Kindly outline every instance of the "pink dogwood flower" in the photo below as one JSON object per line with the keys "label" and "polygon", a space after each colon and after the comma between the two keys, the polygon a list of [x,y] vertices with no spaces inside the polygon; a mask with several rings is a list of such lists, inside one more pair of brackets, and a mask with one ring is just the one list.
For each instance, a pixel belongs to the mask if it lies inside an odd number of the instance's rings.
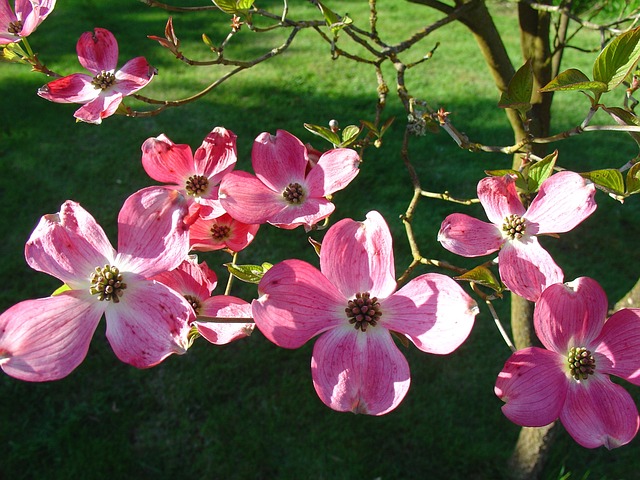
{"label": "pink dogwood flower", "polygon": [[193,318],[193,311],[184,297],[163,284],[147,278],[178,266],[188,254],[188,231],[182,223],[187,211],[185,202],[179,193],[158,187],[151,187],[137,192],[126,200],[119,214],[118,253],[114,250],[103,230],[89,213],[75,202],[65,201],[58,214],[44,215],[25,246],[27,263],[33,268],[58,278],[69,288],[51,297],[22,301],[0,315],[0,366],[10,376],[29,381],[46,381],[62,378],[75,369],[85,357],[93,334],[103,314],[106,318],[106,336],[117,358],[138,368],[152,367],[172,353],[183,354],[188,346],[189,323]]}
{"label": "pink dogwood flower", "polygon": [[237,160],[236,135],[232,132],[222,127],[215,127],[205,138],[201,146],[193,154],[190,146],[185,144],[176,144],[163,134],[157,137],[147,139],[142,146],[142,166],[150,177],[160,182],[170,184],[170,188],[178,190],[186,197],[192,206],[201,207],[199,215],[206,217],[218,217],[226,213],[220,204],[218,197],[218,186],[223,176],[234,168]]}
{"label": "pink dogwood flower", "polygon": [[77,42],[77,51],[79,62],[91,74],[76,73],[50,82],[38,90],[38,96],[54,102],[84,104],[73,115],[80,121],[98,124],[105,118],[114,114],[126,96],[133,94],[148,84],[157,72],[155,68],[149,65],[145,57],[137,57],[128,61],[120,70],[116,70],[118,58],[118,44],[113,34],[108,30],[96,27],[93,32],[84,32]]}
{"label": "pink dogwood flower", "polygon": [[316,335],[320,335],[314,345],[311,366],[314,388],[322,401],[333,410],[382,415],[396,408],[406,394],[410,383],[409,364],[394,342],[391,331],[405,336],[422,351],[438,354],[447,354],[455,350],[469,335],[478,311],[475,301],[450,277],[434,273],[421,275],[396,291],[395,275],[391,235],[387,224],[378,212],[371,211],[363,223],[348,219],[340,220],[328,230],[322,243],[320,257],[320,271],[304,261],[293,259],[278,263],[265,273],[258,287],[260,297],[253,301],[253,317],[259,330],[276,345],[287,348],[298,348]]}
{"label": "pink dogwood flower", "polygon": [[278,130],[276,134],[262,133],[255,140],[252,151],[252,164],[255,176],[246,172],[236,171],[226,174],[221,183],[219,194],[222,206],[231,216],[244,223],[251,224],[269,223],[281,228],[292,229],[302,225],[308,230],[318,222],[326,218],[334,211],[335,207],[326,197],[346,187],[358,174],[359,158],[355,151],[342,148],[334,149],[322,154],[315,166],[307,173],[309,163],[307,150],[304,144],[293,135],[283,130]]}
{"label": "pink dogwood flower", "polygon": [[518,425],[536,427],[547,425],[559,418],[567,431],[579,444],[587,448],[594,448],[603,445],[609,449],[629,443],[637,433],[640,423],[637,407],[628,392],[621,386],[611,381],[609,375],[614,375],[640,386],[640,309],[622,309],[606,320],[608,305],[605,293],[595,280],[583,277],[568,283],[549,286],[540,296],[534,311],[535,332],[545,348],[531,347],[517,351],[508,359],[496,382],[495,394],[505,402],[502,409],[507,418]]}
{"label": "pink dogwood flower", "polygon": [[456,213],[446,216],[437,237],[445,249],[462,256],[471,257],[486,255],[499,250],[498,261],[500,275],[505,285],[513,292],[531,301],[536,301],[546,286],[564,281],[564,273],[536,238],[540,235],[563,233],[571,230],[584,220],[596,209],[594,185],[576,173],[565,171],[553,175],[542,183],[538,193],[528,208],[525,208],[515,188],[515,179],[511,176],[483,178],[477,186],[478,197],[491,223],[484,222],[464,214]]}
{"label": "pink dogwood flower", "polygon": [[[217,345],[223,345],[248,336],[253,332],[254,322],[241,323],[240,319],[251,319],[251,304],[237,297],[226,295],[210,296],[217,285],[217,278],[214,272],[203,262],[198,264],[195,256],[191,256],[177,268],[171,271],[161,273],[153,278],[183,295],[191,305],[197,318],[191,323],[200,335],[210,342]],[[240,320],[233,323],[221,321],[215,321],[216,318],[231,318]]]}
{"label": "pink dogwood flower", "polygon": [[5,45],[11,43],[17,42],[33,33],[36,29],[54,9],[56,0],[15,0],[15,13],[12,11],[8,0],[0,0],[0,45]]}
{"label": "pink dogwood flower", "polygon": [[190,228],[190,242],[192,250],[201,251],[211,251],[225,249],[225,248],[235,252],[241,251],[249,245],[253,240],[259,228],[260,224],[245,224],[233,218],[226,213],[216,218],[198,218]]}

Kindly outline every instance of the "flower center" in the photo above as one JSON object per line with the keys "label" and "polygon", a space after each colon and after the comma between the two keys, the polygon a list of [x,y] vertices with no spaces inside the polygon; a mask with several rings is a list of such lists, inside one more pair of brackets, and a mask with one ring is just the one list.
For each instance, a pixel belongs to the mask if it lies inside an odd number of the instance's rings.
{"label": "flower center", "polygon": [[116,83],[115,75],[112,72],[102,71],[94,77],[91,83],[97,89],[104,90],[112,86]]}
{"label": "flower center", "polygon": [[304,191],[302,187],[299,183],[290,183],[285,189],[282,194],[282,195],[288,203],[295,204],[300,204],[304,199]]}
{"label": "flower center", "polygon": [[524,234],[526,230],[526,220],[515,214],[512,214],[505,218],[502,229],[510,239],[520,239]]}
{"label": "flower center", "polygon": [[23,22],[19,20],[14,21],[16,22],[10,22],[8,28],[8,33],[15,35],[18,35],[22,30],[23,26]]}
{"label": "flower center", "polygon": [[590,351],[583,347],[572,347],[569,352],[568,359],[568,364],[571,375],[576,380],[586,380],[588,376],[594,374],[595,370],[595,360]]}
{"label": "flower center", "polygon": [[226,225],[221,225],[215,224],[211,227],[210,232],[213,238],[217,240],[221,240],[227,238],[229,234],[230,230],[230,227]]}
{"label": "flower center", "polygon": [[354,325],[355,329],[366,331],[369,325],[375,326],[382,315],[380,308],[380,304],[376,297],[371,298],[369,292],[362,293],[356,293],[355,299],[349,300],[347,308],[345,308],[345,312],[349,320],[349,323]]}
{"label": "flower center", "polygon": [[186,187],[185,188],[188,195],[195,196],[199,196],[206,192],[209,185],[209,182],[207,177],[200,175],[193,175],[189,177],[186,183]]}
{"label": "flower center", "polygon": [[193,309],[196,314],[197,315],[198,315],[202,305],[198,298],[195,297],[191,295],[184,295],[184,297],[189,303]]}
{"label": "flower center", "polygon": [[127,287],[126,283],[123,282],[123,277],[118,268],[106,265],[103,267],[96,267],[90,278],[91,281],[90,290],[91,295],[97,295],[99,300],[113,301],[114,303],[118,303],[124,291]]}

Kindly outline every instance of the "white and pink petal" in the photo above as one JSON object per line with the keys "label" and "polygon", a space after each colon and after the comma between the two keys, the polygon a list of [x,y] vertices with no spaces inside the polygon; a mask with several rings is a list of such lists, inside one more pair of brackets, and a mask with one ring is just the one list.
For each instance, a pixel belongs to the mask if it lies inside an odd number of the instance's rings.
{"label": "white and pink petal", "polygon": [[104,72],[109,72],[114,73],[117,66],[118,52],[118,44],[113,34],[109,31],[103,28],[94,28],[93,31],[83,33],[77,43],[76,48],[80,64],[94,75]]}
{"label": "white and pink petal", "polygon": [[488,177],[484,178],[478,183],[477,190],[478,197],[481,203],[484,208],[490,222],[500,227],[506,218],[513,214],[520,216],[524,215],[525,209],[520,199],[515,187],[515,178],[509,174],[501,177]]}
{"label": "white and pink petal", "polygon": [[278,130],[275,136],[263,131],[255,140],[252,150],[252,166],[257,177],[272,190],[282,192],[291,183],[298,183],[304,180],[308,160],[305,146],[297,137],[284,130]]}
{"label": "white and pink petal", "polygon": [[343,189],[356,177],[359,172],[360,159],[357,153],[350,149],[340,148],[327,151],[321,155],[317,163],[308,174],[306,179],[309,190],[311,196],[318,197],[324,197]]}
{"label": "white and pink petal", "polygon": [[597,344],[596,352],[605,358],[600,359],[596,358],[596,371],[606,374],[611,374],[622,378],[636,385],[640,385],[640,309],[622,309],[612,315],[605,323],[600,336],[592,343]]}
{"label": "white and pink petal", "polygon": [[437,238],[444,248],[453,253],[467,257],[474,257],[486,255],[494,252],[500,249],[505,240],[501,231],[496,225],[479,220],[465,214],[455,213],[447,216],[442,224]]}

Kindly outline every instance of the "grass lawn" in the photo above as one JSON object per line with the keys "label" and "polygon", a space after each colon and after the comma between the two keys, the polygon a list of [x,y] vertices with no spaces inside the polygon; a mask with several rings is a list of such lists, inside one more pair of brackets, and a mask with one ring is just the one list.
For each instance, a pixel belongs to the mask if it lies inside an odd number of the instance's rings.
{"label": "grass lawn", "polygon": [[[381,418],[335,413],[322,404],[313,390],[309,367],[313,341],[296,351],[278,349],[260,334],[220,348],[198,340],[185,356],[169,358],[157,368],[141,371],[120,363],[111,351],[101,322],[85,362],[66,379],[46,384],[29,384],[0,375],[0,478],[166,479],[171,478],[257,479],[499,479],[505,477],[505,464],[520,429],[500,413],[501,401],[492,393],[495,379],[509,353],[484,308],[467,343],[449,357],[423,354],[413,347],[404,349],[412,371],[412,388],[397,410]],[[24,244],[42,214],[57,212],[66,199],[78,201],[99,221],[115,244],[117,214],[126,196],[152,183],[140,165],[140,146],[146,138],[164,133],[175,142],[197,147],[212,128],[220,124],[238,134],[239,169],[249,170],[252,140],[261,132],[285,129],[322,149],[327,146],[303,128],[303,123],[325,124],[334,117],[342,126],[373,118],[376,96],[374,71],[343,59],[332,61],[327,46],[311,31],[302,31],[285,54],[239,74],[200,101],[147,118],[111,117],[100,126],[73,123],[76,105],[51,104],[34,94],[47,80],[22,65],[0,65],[0,217],[2,224],[0,275],[10,280],[0,291],[0,312],[23,299],[47,296],[60,282],[28,268],[24,260]],[[79,34],[100,25],[113,31],[120,44],[120,63],[143,54],[160,72],[142,94],[157,98],[183,98],[208,85],[218,70],[187,67],[145,36],[162,34],[168,13],[132,0],[62,0],[30,40],[48,67],[65,75],[81,70],[74,49]],[[495,108],[499,98],[470,34],[461,25],[450,25],[428,36],[404,61],[416,60],[440,43],[433,58],[412,71],[407,84],[414,95],[452,112],[453,123],[478,143],[509,145],[512,136],[503,112]],[[598,192],[598,211],[575,231],[545,243],[564,270],[567,279],[590,275],[599,281],[613,303],[636,282],[639,254],[632,241],[640,235],[640,207],[635,196],[622,205]],[[394,235],[397,272],[402,272],[411,259],[400,218],[413,194],[399,152],[406,117],[393,94],[385,114],[397,116],[380,149],[368,149],[358,178],[336,197],[336,218],[362,219],[373,208],[385,216]],[[443,132],[414,139],[409,150],[425,189],[471,198],[484,170],[509,167],[510,157],[463,152]],[[570,471],[572,479],[634,479],[640,467],[640,439],[615,451],[581,449],[562,429],[543,477],[556,479]],[[578,171],[619,167],[637,154],[635,143],[624,134],[590,133],[554,145],[560,150],[559,164]],[[293,256],[318,264],[304,230],[284,231],[263,225],[254,244],[239,256],[238,263],[276,262]],[[174,14],[174,25],[187,56],[204,60],[210,50],[199,41],[203,32],[219,44],[228,32],[228,16],[212,13]],[[380,34],[396,41],[439,18],[426,8],[401,2],[379,2]],[[460,206],[425,200],[417,211],[415,225],[423,254],[465,265],[473,265],[446,253],[434,239],[443,218]],[[252,59],[280,44],[287,35],[281,32],[260,36],[243,29],[228,47],[228,57]],[[581,94],[568,92],[555,98],[554,132],[579,124],[589,105]],[[515,63],[520,64],[513,6],[495,3],[491,6]],[[367,1],[329,2],[359,23],[367,21]],[[220,275],[221,291],[227,278],[221,265],[230,259],[220,252],[200,256]],[[564,65],[588,72],[595,55],[586,58],[569,51]],[[292,2],[292,17],[319,18],[309,3]],[[255,286],[238,285],[234,294],[254,299]],[[638,402],[640,388],[625,385]],[[477,205],[463,211],[483,216]],[[507,301],[498,307],[506,322]],[[276,11],[280,1],[262,3]],[[384,70],[393,89],[392,70]],[[321,241],[321,231],[309,235]]]}

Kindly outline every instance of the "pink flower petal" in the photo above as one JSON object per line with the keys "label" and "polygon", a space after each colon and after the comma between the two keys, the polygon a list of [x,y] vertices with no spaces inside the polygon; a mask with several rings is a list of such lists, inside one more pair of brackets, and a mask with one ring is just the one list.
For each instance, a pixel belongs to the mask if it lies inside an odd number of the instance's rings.
{"label": "pink flower petal", "polygon": [[202,251],[210,251],[228,248],[235,252],[239,252],[248,246],[253,240],[259,228],[259,224],[245,224],[234,219],[229,214],[225,214],[218,218],[205,219],[199,218],[190,228],[190,245],[193,250]]}
{"label": "pink flower petal", "polygon": [[[211,343],[218,345],[223,345],[248,336],[253,332],[254,324],[250,322],[246,323],[226,323],[210,321],[204,321],[196,320],[194,324],[202,336]],[[252,308],[250,304],[243,300],[236,297],[221,295],[209,298],[204,302],[202,310],[200,314],[207,317],[234,318],[252,318]]]}
{"label": "pink flower petal", "polygon": [[360,159],[357,153],[350,149],[340,148],[325,152],[320,158],[318,162],[311,170],[307,176],[307,185],[311,196],[324,197],[345,188],[357,175],[359,172]]}
{"label": "pink flower petal", "polygon": [[335,208],[334,204],[323,198],[307,198],[300,204],[295,205],[287,204],[285,208],[270,217],[267,221],[271,224],[280,228],[287,229],[293,229],[299,226],[305,226],[307,230],[317,223],[331,215]]}
{"label": "pink flower petal", "polygon": [[473,257],[485,255],[497,251],[505,241],[499,228],[494,224],[481,221],[465,214],[455,213],[446,217],[442,224],[437,238],[444,248],[458,255],[469,257]]}
{"label": "pink flower petal", "polygon": [[277,264],[267,271],[259,284],[258,290],[261,297],[252,302],[252,312],[256,325],[267,338],[277,345],[286,348],[298,348],[314,336],[341,324],[348,324],[344,311],[348,302],[325,277],[314,267],[303,261],[292,259]]}
{"label": "pink flower petal", "polygon": [[187,212],[186,201],[178,192],[160,187],[148,187],[133,194],[125,201],[118,218],[119,229],[117,262],[121,271],[132,271],[149,277],[178,266],[187,256],[189,249],[188,227],[182,222]]}
{"label": "pink flower petal", "polygon": [[174,270],[163,272],[150,278],[162,283],[184,296],[189,295],[201,301],[203,301],[209,297],[217,282],[217,278],[214,272],[209,269],[205,262],[198,265],[195,258],[190,257],[184,261]]}
{"label": "pink flower petal", "polygon": [[562,282],[564,278],[563,272],[544,248],[539,243],[536,237],[528,236],[520,240],[507,241],[499,253],[499,273],[504,284],[513,292],[531,301],[536,302],[543,290],[552,284]]}
{"label": "pink flower petal", "polygon": [[640,309],[622,309],[611,316],[605,323],[600,336],[593,342],[598,345],[596,352],[606,357],[607,361],[603,362],[596,359],[596,370],[601,373],[612,374],[640,386]]}
{"label": "pink flower petal", "polygon": [[640,423],[640,419],[635,403],[627,391],[619,385],[615,384],[606,376],[596,374],[581,382],[571,382],[564,408],[560,415],[561,421],[569,434],[581,445],[586,448],[595,448],[601,446],[611,449],[627,444],[636,436]]}
{"label": "pink flower petal", "polygon": [[319,397],[326,405],[335,410],[374,415],[382,415],[396,408],[406,395],[410,384],[410,375],[408,363],[396,346],[389,332],[382,328],[373,328],[363,332],[346,325],[327,332],[318,338],[314,346],[311,367],[314,386]]}
{"label": "pink flower petal", "polygon": [[280,193],[291,183],[302,182],[305,177],[305,171],[307,164],[307,155],[305,146],[299,139],[288,132],[283,130],[278,130],[275,136],[265,132],[261,134],[255,139],[252,151],[252,166],[257,177],[269,188]]}
{"label": "pink flower petal", "polygon": [[453,351],[463,343],[471,332],[478,309],[476,302],[451,278],[440,274],[430,273],[417,277],[381,303],[382,318],[380,323],[386,328],[404,334],[422,351],[438,354],[447,354]]}
{"label": "pink flower petal", "polygon": [[607,312],[608,304],[605,293],[595,280],[586,277],[582,277],[565,284],[561,283],[549,286],[542,294],[537,302],[534,314],[534,326],[538,337],[545,347],[562,354],[566,354],[571,347],[583,347],[590,348],[596,338],[601,332]]}
{"label": "pink flower petal", "polygon": [[202,144],[196,151],[194,155],[194,161],[196,168],[196,173],[205,176],[209,179],[210,184],[215,185],[219,184],[223,176],[234,168],[237,160],[236,135],[232,132],[222,127],[215,127],[205,138]]}
{"label": "pink flower petal", "polygon": [[16,11],[22,19],[23,23],[22,29],[20,33],[20,37],[28,37],[37,27],[51,12],[55,5],[55,0],[42,0],[38,1],[20,0],[16,0]]}
{"label": "pink flower petal", "polygon": [[99,124],[101,123],[103,118],[107,118],[115,113],[121,103],[123,98],[121,94],[114,91],[109,93],[100,95],[96,98],[80,107],[79,109],[74,112],[74,117],[81,121],[88,123]]}
{"label": "pink flower petal", "polygon": [[0,316],[0,366],[7,374],[20,380],[40,382],[60,379],[70,374],[83,360],[87,353],[91,339],[106,305],[96,301],[87,301],[89,295],[88,291],[68,291],[58,296],[23,301],[12,307]]}
{"label": "pink flower petal", "polygon": [[508,175],[501,177],[491,177],[483,178],[478,184],[477,191],[479,199],[491,223],[500,226],[503,224],[505,218],[512,214],[521,216],[525,214],[525,209],[517,193],[515,186],[515,179]]}
{"label": "pink flower petal", "polygon": [[[13,11],[10,5],[9,0],[0,0],[0,26],[3,30],[8,30],[9,23],[14,22],[17,20],[16,14]],[[31,6],[30,2],[25,2],[22,0],[22,4],[28,3]],[[18,6],[18,0],[16,0],[16,6]]]}
{"label": "pink flower petal", "polygon": [[92,79],[88,74],[74,74],[51,81],[39,89],[37,93],[39,96],[53,102],[60,103],[87,103],[99,96],[100,90],[96,89],[91,83]]}
{"label": "pink flower petal", "polygon": [[145,280],[135,274],[131,273],[126,276],[127,287],[119,303],[111,303],[105,312],[107,327],[106,335],[117,357],[122,361],[138,368],[145,368],[154,366],[173,353],[182,354],[186,352],[188,344],[189,325],[195,318],[192,308],[183,296],[159,282]]}
{"label": "pink flower petal", "polygon": [[150,177],[159,182],[174,184],[178,185],[184,190],[186,179],[195,173],[194,163],[191,148],[185,144],[176,144],[163,134],[157,137],[148,138],[142,145],[142,164],[145,171]]}
{"label": "pink flower petal", "polygon": [[330,228],[323,239],[320,259],[321,271],[338,289],[348,299],[353,298],[356,293],[368,292],[373,296],[381,298],[387,298],[396,289],[394,259],[393,254],[391,233],[383,217],[377,211],[372,211],[367,214],[365,222],[358,222],[351,219],[343,219]]}
{"label": "pink flower petal", "polygon": [[548,425],[558,418],[564,404],[570,380],[565,372],[565,358],[553,352],[535,347],[529,347],[514,353],[506,362],[496,381],[495,392],[498,397],[506,403],[501,409],[508,419],[521,426],[538,427]]}
{"label": "pink flower petal", "polygon": [[234,218],[244,223],[251,224],[262,224],[288,206],[281,194],[270,189],[254,176],[246,172],[238,171],[232,171],[224,176],[220,184],[219,197],[222,207]]}
{"label": "pink flower petal", "polygon": [[150,65],[144,57],[137,57],[130,60],[119,70],[115,72],[116,83],[113,89],[125,96],[129,95],[138,91],[149,83],[157,72],[155,68]]}
{"label": "pink flower petal", "polygon": [[51,214],[43,216],[25,246],[25,255],[27,262],[31,268],[52,275],[73,288],[88,288],[90,275],[96,267],[112,263],[115,257],[115,252],[101,227],[89,213],[77,203],[71,201],[67,201],[61,206],[59,214]]}
{"label": "pink flower petal", "polygon": [[564,171],[553,175],[543,182],[537,195],[531,204],[525,215],[527,220],[537,224],[537,234],[550,233],[563,233],[571,230],[594,212],[597,206],[594,199],[595,193],[595,185],[575,172]]}
{"label": "pink flower petal", "polygon": [[80,64],[94,75],[98,74],[104,71],[113,73],[117,67],[118,51],[118,44],[113,34],[108,30],[101,28],[95,28],[93,32],[84,32],[78,40],[76,48]]}

